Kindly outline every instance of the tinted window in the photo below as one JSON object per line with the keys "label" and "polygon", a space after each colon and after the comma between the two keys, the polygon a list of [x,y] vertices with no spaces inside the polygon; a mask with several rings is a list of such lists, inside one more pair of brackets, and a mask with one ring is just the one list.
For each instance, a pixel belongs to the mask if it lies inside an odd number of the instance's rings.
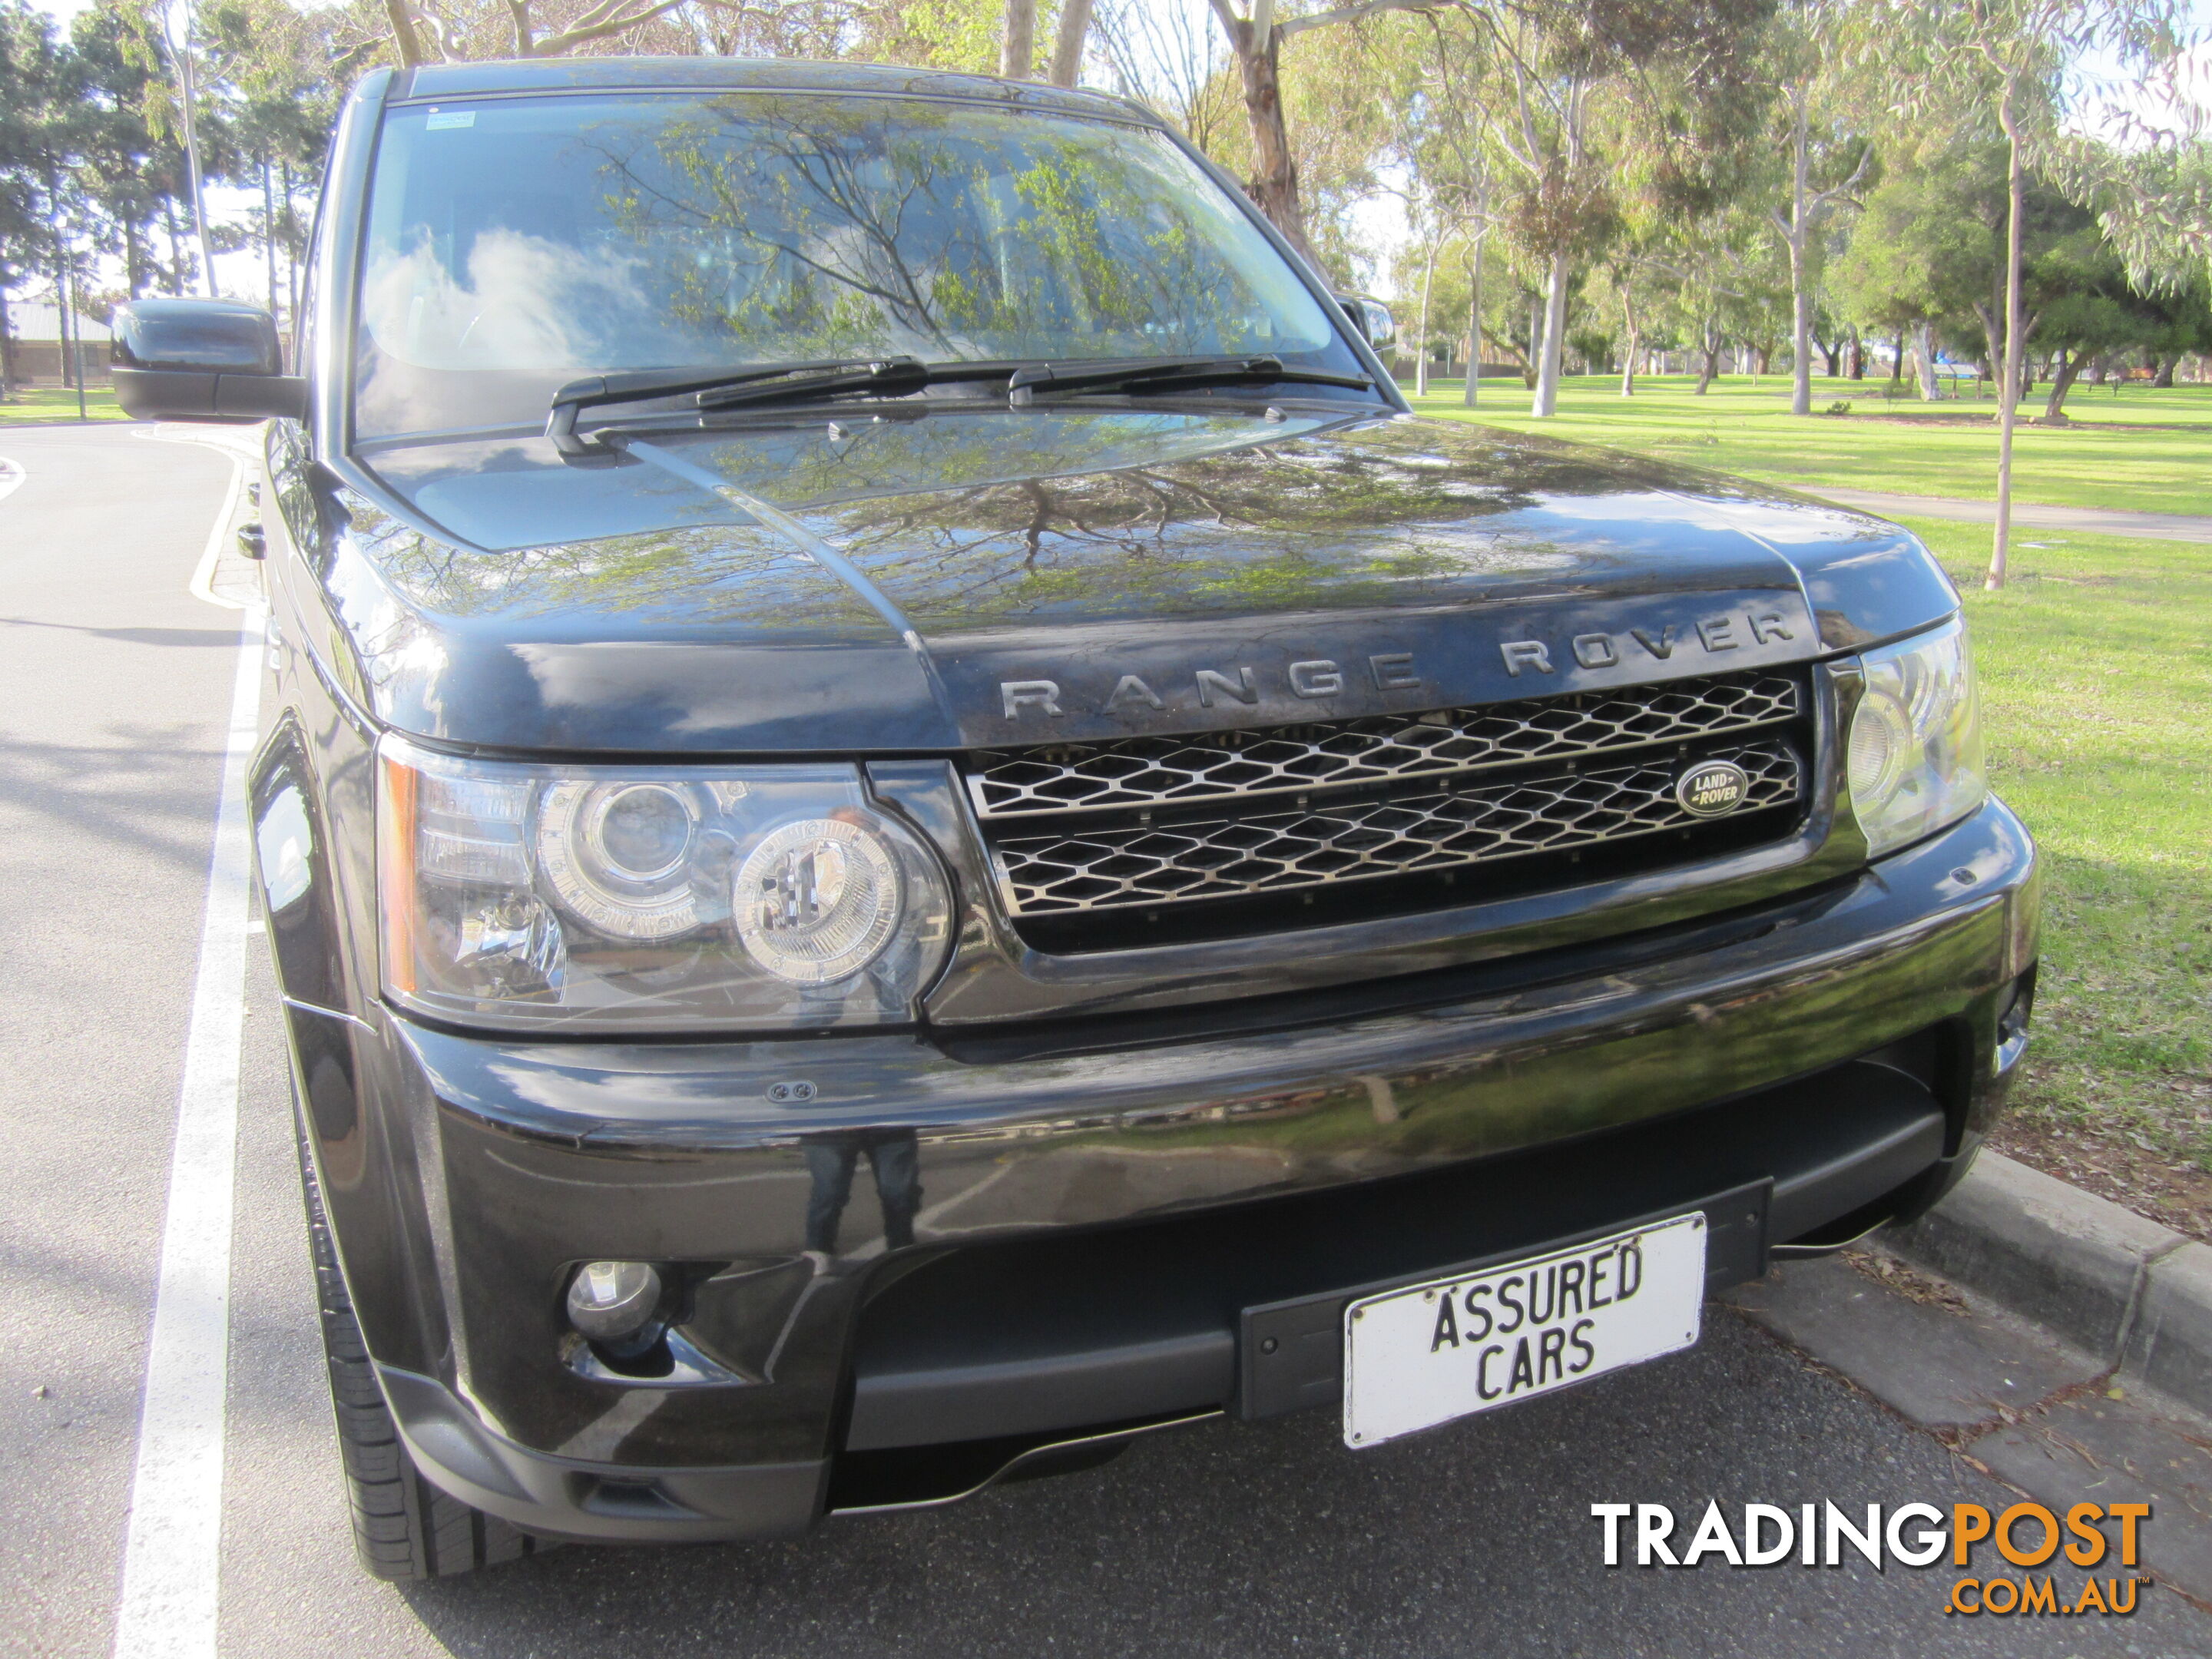
{"label": "tinted window", "polygon": [[911,353],[927,361],[1112,358],[1263,352],[1357,370],[1319,304],[1236,204],[1161,134],[1113,124],[921,100],[744,92],[723,95],[573,96],[399,109],[388,117],[379,149],[363,273],[358,433],[363,436],[496,422],[541,422],[550,390],[575,374],[615,370]]}

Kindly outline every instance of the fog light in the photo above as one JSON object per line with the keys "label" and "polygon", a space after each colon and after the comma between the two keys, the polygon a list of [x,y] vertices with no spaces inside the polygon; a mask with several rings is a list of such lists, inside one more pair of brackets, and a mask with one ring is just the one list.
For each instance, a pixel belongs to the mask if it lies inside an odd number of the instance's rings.
{"label": "fog light", "polygon": [[600,1261],[588,1263],[579,1270],[568,1290],[567,1308],[570,1322],[576,1330],[592,1341],[617,1344],[638,1334],[653,1318],[660,1299],[661,1280],[654,1267],[642,1262]]}

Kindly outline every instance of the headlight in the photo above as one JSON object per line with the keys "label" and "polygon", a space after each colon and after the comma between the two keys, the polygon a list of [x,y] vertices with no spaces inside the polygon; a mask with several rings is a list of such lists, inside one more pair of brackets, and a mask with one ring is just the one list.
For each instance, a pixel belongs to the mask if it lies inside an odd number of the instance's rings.
{"label": "headlight", "polygon": [[1962,620],[1955,619],[1937,629],[1863,656],[1865,691],[1851,722],[1846,764],[1852,800],[1872,854],[1877,857],[1930,834],[1974,811],[1988,797],[1986,771],[1967,637]]}
{"label": "headlight", "polygon": [[404,1007],[472,1022],[586,1029],[807,1028],[903,1023],[944,957],[951,933],[951,896],[938,864],[914,835],[872,804],[851,766],[561,768],[456,760],[388,738],[380,747],[379,860],[385,992]]}

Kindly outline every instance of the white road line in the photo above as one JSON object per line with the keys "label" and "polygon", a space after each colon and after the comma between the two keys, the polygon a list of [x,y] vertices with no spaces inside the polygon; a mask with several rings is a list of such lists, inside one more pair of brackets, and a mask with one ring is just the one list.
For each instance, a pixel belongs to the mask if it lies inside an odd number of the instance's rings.
{"label": "white road line", "polygon": [[0,458],[0,500],[3,500],[23,483],[27,475],[21,465],[7,458]]}
{"label": "white road line", "polygon": [[113,1652],[118,1659],[213,1659],[216,1648],[235,1153],[249,900],[246,767],[257,738],[263,637],[262,612],[250,609],[243,617],[196,981],[189,1024]]}
{"label": "white road line", "polygon": [[260,450],[252,435],[263,430],[260,427],[204,428],[159,425],[133,428],[133,437],[145,441],[191,443],[218,451],[232,461],[232,472],[223,504],[213,523],[206,545],[187,586],[192,596],[225,609],[252,609],[251,603],[223,596],[214,586],[220,563],[226,553],[248,468],[258,464]]}

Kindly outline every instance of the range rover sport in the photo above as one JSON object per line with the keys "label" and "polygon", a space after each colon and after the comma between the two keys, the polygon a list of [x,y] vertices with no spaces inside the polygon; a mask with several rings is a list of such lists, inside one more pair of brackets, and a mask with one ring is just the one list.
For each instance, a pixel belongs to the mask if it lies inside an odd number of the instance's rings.
{"label": "range rover sport", "polygon": [[793,1533],[827,1514],[948,1501],[1011,1474],[1074,1467],[1196,1418],[1333,1410],[1357,1450],[1689,1346],[1709,1291],[1924,1210],[1962,1176],[2023,1050],[2036,969],[2039,885],[2031,839],[1988,789],[1958,596],[1910,533],[1802,497],[1632,458],[1412,416],[1365,331],[1381,308],[1335,296],[1218,170],[1142,108],[1089,92],[858,66],[605,58],[375,73],[338,125],[289,362],[265,313],[216,301],[139,301],[118,313],[115,376],[126,408],[161,419],[264,421],[270,729],[251,776],[258,876],[284,1004],[331,1376],[364,1563],[391,1578],[465,1571],[561,1539],[678,1541]]}

